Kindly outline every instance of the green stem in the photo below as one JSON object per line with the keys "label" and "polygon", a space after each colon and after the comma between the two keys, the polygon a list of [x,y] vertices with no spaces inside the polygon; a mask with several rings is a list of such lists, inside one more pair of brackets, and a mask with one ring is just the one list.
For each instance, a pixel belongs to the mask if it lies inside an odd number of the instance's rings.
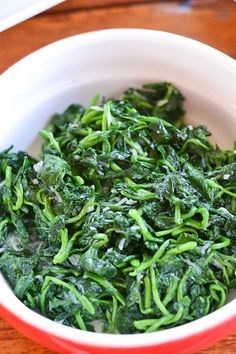
{"label": "green stem", "polygon": [[59,146],[58,140],[57,142],[52,133],[53,132],[49,132],[45,130],[40,130],[39,135],[44,138],[44,139],[49,141],[50,143],[55,149],[57,151],[60,153],[61,153],[60,144]]}
{"label": "green stem", "polygon": [[145,301],[144,305],[146,309],[149,309],[151,306],[151,282],[149,277],[147,275],[144,279],[145,295]]}
{"label": "green stem", "polygon": [[94,204],[95,197],[93,196],[87,201],[89,202],[86,202],[81,211],[78,215],[69,219],[65,221],[65,224],[69,224],[77,222],[83,218],[87,213],[89,209],[89,207],[93,206]]}
{"label": "green stem", "polygon": [[85,324],[81,316],[80,311],[77,311],[75,315],[76,320],[81,330],[83,330],[87,331],[86,325]]}
{"label": "green stem", "polygon": [[183,153],[186,149],[188,144],[191,144],[201,147],[206,150],[209,150],[209,147],[204,144],[198,139],[194,138],[189,138],[191,139],[187,139],[184,143],[181,149],[181,153]]}
{"label": "green stem", "polygon": [[[152,258],[147,261],[140,264],[133,272],[128,275],[133,276],[134,276],[143,271],[149,268],[159,260],[157,259],[160,259],[166,250],[169,245],[170,241],[171,240],[166,240],[158,249]],[[168,251],[167,252],[168,254]]]}
{"label": "green stem", "polygon": [[156,276],[155,277],[155,272],[152,266],[150,269],[151,283],[152,287],[152,291],[153,299],[158,309],[165,315],[169,314],[169,312],[166,308],[161,301],[157,287]]}
{"label": "green stem", "polygon": [[189,241],[191,242],[187,242],[183,244],[181,244],[179,245],[174,248],[171,249],[166,252],[166,255],[175,255],[186,252],[186,251],[190,251],[196,248],[197,247],[197,243],[193,241]]}
{"label": "green stem", "polygon": [[103,287],[108,290],[112,293],[113,293],[123,306],[125,306],[125,300],[122,294],[108,281],[104,278],[96,274],[89,272],[85,272],[85,275],[89,278],[100,284]]}
{"label": "green stem", "polygon": [[148,230],[148,229],[144,221],[137,210],[135,209],[130,209],[128,214],[138,225],[140,229],[141,234],[142,234],[145,240],[154,241],[156,242],[156,240]]}
{"label": "green stem", "polygon": [[41,300],[41,304],[43,308],[43,312],[44,310],[46,293],[47,293],[50,287],[50,283],[53,283],[58,286],[61,286],[69,290],[81,304],[91,315],[95,315],[95,310],[91,302],[85,296],[80,294],[76,288],[60,279],[54,277],[48,276],[46,276],[45,280],[42,286]]}
{"label": "green stem", "polygon": [[17,183],[17,184],[14,189],[15,189],[15,193],[17,198],[15,205],[12,206],[12,210],[16,211],[20,209],[23,203],[24,199],[24,193],[23,188],[21,183]]}
{"label": "green stem", "polygon": [[162,302],[165,307],[169,302],[171,302],[173,300],[174,296],[175,296],[179,281],[177,277],[171,279],[170,284],[167,291],[165,296]]}
{"label": "green stem", "polygon": [[12,173],[12,168],[11,166],[7,166],[5,172],[5,184],[8,189],[12,188],[11,187]]}
{"label": "green stem", "polygon": [[3,235],[2,231],[5,225],[8,225],[6,224],[10,221],[7,219],[5,219],[1,221],[0,224],[0,240],[1,240]]}

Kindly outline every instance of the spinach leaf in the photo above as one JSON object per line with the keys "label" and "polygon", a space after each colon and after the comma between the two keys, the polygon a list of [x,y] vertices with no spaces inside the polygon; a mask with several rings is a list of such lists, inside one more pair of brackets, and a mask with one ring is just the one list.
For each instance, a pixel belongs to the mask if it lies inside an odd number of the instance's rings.
{"label": "spinach leaf", "polygon": [[28,307],[55,321],[84,330],[112,333],[128,333],[151,332],[180,325],[204,316],[225,304],[229,290],[236,286],[236,155],[234,150],[225,151],[210,143],[210,133],[204,125],[194,127],[184,122],[183,95],[172,83],[162,82],[144,85],[142,89],[130,88],[119,98],[100,100],[97,95],[86,109],[77,104],[69,106],[65,112],[54,115],[46,130],[41,130],[40,135],[44,140],[38,162],[24,152],[13,152],[12,147],[0,153],[0,268],[18,298]]}

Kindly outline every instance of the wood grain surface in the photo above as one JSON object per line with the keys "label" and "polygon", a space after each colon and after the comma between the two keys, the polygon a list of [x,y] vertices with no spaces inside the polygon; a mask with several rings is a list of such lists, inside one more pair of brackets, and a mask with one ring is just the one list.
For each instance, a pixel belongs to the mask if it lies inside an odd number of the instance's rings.
{"label": "wood grain surface", "polygon": [[[204,42],[236,58],[236,3],[232,0],[190,0],[181,1],[171,0],[167,1],[161,0],[154,1],[146,0],[70,0],[46,12],[12,28],[0,34],[0,73],[24,56],[41,47],[56,40],[79,33],[101,29],[125,27],[157,29],[181,34]],[[0,354],[49,354],[53,352],[43,348],[24,337],[12,328],[4,321],[0,319]],[[236,335],[232,335],[214,346],[198,353],[199,354],[236,354]]]}
{"label": "wood grain surface", "polygon": [[[12,64],[21,58],[44,45],[59,39],[78,33],[100,29],[126,27],[155,29],[177,33],[202,41],[236,58],[236,3],[232,0],[221,0],[220,5],[215,4],[207,6],[203,6],[201,0],[194,3],[199,5],[192,8],[181,1],[165,1],[134,3],[128,1],[127,4],[117,4],[118,0],[114,0],[117,5],[111,6],[99,6],[95,8],[90,7],[85,9],[81,8],[78,1],[78,9],[71,9],[68,2],[68,9],[63,11],[50,11],[35,17],[0,34],[0,73]],[[94,0],[96,4],[101,4],[102,0]],[[103,0],[108,4],[112,0]]]}

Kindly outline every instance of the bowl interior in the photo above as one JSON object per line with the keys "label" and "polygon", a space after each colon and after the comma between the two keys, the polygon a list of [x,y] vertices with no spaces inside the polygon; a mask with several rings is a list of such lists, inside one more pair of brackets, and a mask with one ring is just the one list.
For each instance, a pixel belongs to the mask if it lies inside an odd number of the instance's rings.
{"label": "bowl interior", "polygon": [[232,64],[233,60],[214,50],[200,43],[178,36],[160,32],[140,30],[115,30],[111,31],[102,31],[98,34],[91,33],[80,36],[71,37],[40,50],[29,56],[2,75],[0,89],[1,101],[0,114],[1,120],[0,149],[5,148],[14,143],[15,149],[25,149],[30,145],[37,135],[38,130],[42,127],[53,113],[63,111],[70,103],[79,102],[86,105],[97,92],[107,97],[117,96],[125,89],[131,86],[139,86],[143,83],[152,82],[163,80],[172,82],[178,86],[186,98],[185,106],[189,122],[207,125],[214,135],[214,139],[223,147],[231,147],[235,136],[236,120],[235,65]]}

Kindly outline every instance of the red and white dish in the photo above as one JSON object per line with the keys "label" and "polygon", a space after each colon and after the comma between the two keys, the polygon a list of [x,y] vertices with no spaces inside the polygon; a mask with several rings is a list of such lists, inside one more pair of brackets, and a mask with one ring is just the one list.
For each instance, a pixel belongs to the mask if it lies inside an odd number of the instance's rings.
{"label": "red and white dish", "polygon": [[[173,34],[155,31],[132,29],[120,29],[95,32],[74,36],[54,43],[35,52],[8,69],[0,78],[0,121],[1,125],[0,136],[0,150],[14,143],[16,149],[26,149],[36,137],[38,131],[54,112],[64,110],[72,101],[87,104],[98,91],[108,97],[117,95],[129,86],[160,80],[170,81],[177,85],[186,97],[186,110],[190,122],[207,125],[214,134],[214,139],[223,147],[232,147],[232,143],[235,138],[236,126],[236,62],[222,53],[201,43]],[[47,347],[62,353],[97,354],[123,353],[128,354],[182,354],[195,352],[221,339],[236,328],[236,301],[234,292],[228,303],[220,309],[198,320],[175,328],[152,333],[126,335],[93,333],[67,327],[43,317],[27,308],[17,299],[5,280],[0,275],[0,314],[16,328],[27,336]]]}

